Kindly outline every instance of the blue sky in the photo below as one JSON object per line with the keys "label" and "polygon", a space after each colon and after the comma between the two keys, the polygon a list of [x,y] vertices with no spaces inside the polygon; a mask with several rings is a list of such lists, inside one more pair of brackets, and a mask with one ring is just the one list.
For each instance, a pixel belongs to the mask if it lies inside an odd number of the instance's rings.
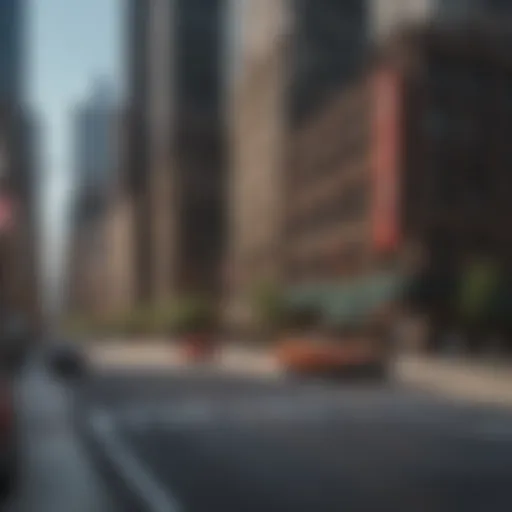
{"label": "blue sky", "polygon": [[40,117],[43,128],[43,149],[44,160],[41,170],[45,187],[44,194],[47,212],[46,246],[52,250],[45,256],[52,260],[53,273],[60,267],[62,254],[63,220],[72,170],[70,157],[71,137],[70,112],[74,104],[84,98],[97,76],[110,77],[114,86],[119,90],[122,65],[121,56],[122,0],[30,0],[28,40],[29,48],[29,100]]}
{"label": "blue sky", "polygon": [[50,159],[48,172],[60,175],[69,173],[69,114],[71,106],[84,97],[93,80],[98,76],[108,76],[118,83],[121,72],[120,45],[120,16],[119,6],[122,0],[31,0],[31,21],[29,33],[30,63],[29,61],[30,79],[29,95],[42,117],[47,129],[46,143]]}

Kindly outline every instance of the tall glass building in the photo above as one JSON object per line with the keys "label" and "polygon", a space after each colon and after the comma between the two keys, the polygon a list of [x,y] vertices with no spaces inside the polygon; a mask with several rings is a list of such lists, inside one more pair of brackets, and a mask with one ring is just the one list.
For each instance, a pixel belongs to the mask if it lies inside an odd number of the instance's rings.
{"label": "tall glass building", "polygon": [[78,198],[82,200],[78,206],[86,209],[80,213],[87,215],[92,215],[104,207],[113,173],[117,167],[117,148],[116,141],[117,105],[112,91],[109,84],[103,81],[98,81],[86,101],[80,105],[76,112],[75,123],[75,174]]}
{"label": "tall glass building", "polygon": [[25,60],[24,41],[26,0],[0,0],[0,100],[2,103],[7,102],[20,102],[23,97],[23,80]]}

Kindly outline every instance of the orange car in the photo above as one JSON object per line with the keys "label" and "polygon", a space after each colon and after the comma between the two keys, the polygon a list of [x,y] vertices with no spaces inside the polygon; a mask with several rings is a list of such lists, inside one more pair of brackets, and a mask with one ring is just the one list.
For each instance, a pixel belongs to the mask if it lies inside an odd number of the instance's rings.
{"label": "orange car", "polygon": [[366,370],[370,370],[381,373],[385,368],[386,358],[383,350],[377,343],[358,338],[350,340],[327,340],[295,339],[286,341],[277,348],[277,358],[282,367],[292,373],[301,374],[328,374],[337,373],[341,374]]}

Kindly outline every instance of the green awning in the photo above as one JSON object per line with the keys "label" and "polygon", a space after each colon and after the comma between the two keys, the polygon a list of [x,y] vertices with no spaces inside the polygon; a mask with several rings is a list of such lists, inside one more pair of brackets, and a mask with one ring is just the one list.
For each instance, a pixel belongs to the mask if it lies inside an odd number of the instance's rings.
{"label": "green awning", "polygon": [[298,307],[309,307],[317,309],[326,323],[340,325],[364,322],[372,314],[387,303],[391,303],[399,299],[405,281],[402,275],[395,273],[380,273],[372,275],[327,284],[307,285],[292,291],[290,305]]}
{"label": "green awning", "polygon": [[305,308],[318,308],[322,301],[323,296],[325,295],[326,287],[325,283],[308,283],[296,286],[291,288],[288,292],[286,297],[288,302],[292,307]]}

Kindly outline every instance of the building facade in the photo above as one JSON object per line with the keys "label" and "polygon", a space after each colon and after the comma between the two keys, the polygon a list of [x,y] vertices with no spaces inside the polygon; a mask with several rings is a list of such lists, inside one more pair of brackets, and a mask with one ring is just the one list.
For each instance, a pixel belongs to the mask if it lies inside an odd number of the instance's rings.
{"label": "building facade", "polygon": [[3,220],[0,236],[1,254],[0,314],[15,310],[26,315],[33,327],[37,329],[39,322],[39,284],[37,274],[37,269],[39,262],[39,250],[36,242],[37,214],[35,210],[36,196],[37,162],[35,157],[37,150],[37,129],[32,113],[28,111],[26,104],[26,43],[27,3],[23,0],[5,0],[0,6],[0,127],[1,188]]}
{"label": "building facade", "polygon": [[173,213],[176,217],[173,246],[173,259],[176,290],[201,290],[218,294],[220,287],[219,276],[224,254],[226,234],[225,116],[222,91],[224,46],[223,45],[225,0],[181,0],[175,4],[175,30],[174,85],[173,133],[171,144],[175,169],[173,182],[176,204]]}
{"label": "building facade", "polygon": [[25,44],[26,14],[27,6],[25,1],[21,0],[4,0],[0,6],[0,17],[2,25],[0,33],[1,48],[0,55],[0,68],[1,72],[0,87],[0,95],[3,103],[19,106],[24,95],[25,57]]}
{"label": "building facade", "polygon": [[229,95],[230,121],[230,258],[225,271],[234,309],[247,317],[251,308],[247,301],[251,287],[259,281],[284,282],[288,275],[287,218],[292,207],[287,173],[297,134],[303,130],[309,130],[310,121],[326,106],[330,109],[332,97],[348,86],[363,64],[368,45],[369,10],[366,2],[329,0],[261,1],[233,2],[231,23],[232,29],[231,47],[228,54],[231,58]]}
{"label": "building facade", "polygon": [[119,109],[107,84],[96,83],[89,97],[75,111],[74,154],[75,188],[71,229],[72,256],[70,261],[69,299],[71,310],[85,314],[98,314],[104,306],[108,281],[106,272],[109,247],[106,226],[113,191],[114,179],[119,167]]}
{"label": "building facade", "polygon": [[370,235],[371,168],[370,107],[371,97],[370,90],[363,78],[354,78],[351,85],[346,85],[342,93],[328,104],[308,123],[290,135],[289,152],[285,172],[286,185],[284,243],[287,281],[291,284],[307,281],[315,282],[346,274],[361,272],[370,265],[371,255]]}
{"label": "building facade", "polygon": [[79,218],[93,217],[101,214],[101,210],[105,208],[114,174],[119,165],[118,136],[117,132],[119,123],[118,114],[118,107],[108,83],[96,82],[90,95],[76,110],[74,114],[74,178],[76,205],[76,213]]}
{"label": "building facade", "polygon": [[134,233],[133,227],[134,217],[134,207],[132,199],[129,195],[120,190],[112,198],[105,219],[104,229],[105,239],[105,258],[103,262],[104,273],[102,274],[104,295],[101,302],[103,314],[108,318],[119,317],[133,309],[136,304],[134,300],[136,284],[133,271],[134,265],[133,241]]}
{"label": "building facade", "polygon": [[430,287],[427,311],[437,321],[445,319],[453,297],[452,285],[469,263],[484,258],[510,273],[510,253],[512,242],[509,232],[502,227],[503,220],[512,214],[508,197],[510,154],[508,147],[510,62],[502,36],[482,28],[468,25],[455,30],[445,27],[432,27],[401,32],[382,46],[364,72],[293,136],[287,170],[287,206],[285,235],[286,273],[290,286],[330,282],[348,282],[354,277],[377,275],[390,270],[397,270],[413,276],[426,275]]}
{"label": "building facade", "polygon": [[293,23],[292,42],[288,58],[290,62],[290,79],[288,95],[289,101],[289,118],[292,124],[299,124],[313,114],[361,68],[369,40],[370,2],[356,0],[293,0],[287,3]]}
{"label": "building facade", "polygon": [[248,299],[251,287],[261,281],[278,281],[281,277],[281,228],[283,201],[282,197],[283,189],[281,181],[285,138],[285,87],[287,76],[286,58],[289,42],[289,21],[286,3],[278,1],[252,1],[245,2],[244,9],[232,12],[231,24],[235,32],[229,42],[232,46],[228,89],[229,135],[230,158],[228,187],[229,191],[229,242],[223,278],[229,298],[229,312],[232,322],[242,321],[249,313]]}
{"label": "building facade", "polygon": [[180,293],[195,290],[216,292],[219,287],[219,273],[224,245],[225,176],[223,171],[224,145],[221,83],[223,1],[192,0],[172,2],[163,1],[130,3],[128,73],[129,148],[128,171],[130,191],[134,198],[135,234],[134,238],[136,294],[139,301],[158,301]]}
{"label": "building facade", "polygon": [[411,24],[441,24],[450,25],[476,21],[480,23],[487,23],[494,26],[499,25],[505,26],[509,25],[512,14],[512,4],[506,0],[369,0],[368,4],[369,10],[370,36],[373,41],[382,41],[389,37],[398,30],[402,30]]}
{"label": "building facade", "polygon": [[133,203],[133,233],[132,242],[133,264],[132,273],[134,285],[133,303],[148,301],[151,296],[152,268],[150,225],[151,209],[149,171],[150,137],[149,133],[150,77],[149,68],[151,21],[151,7],[153,3],[143,0],[129,0],[125,5],[125,45],[124,64],[127,90],[125,102],[126,118],[126,128],[123,132],[123,163],[121,171],[121,181],[125,187],[126,193]]}

